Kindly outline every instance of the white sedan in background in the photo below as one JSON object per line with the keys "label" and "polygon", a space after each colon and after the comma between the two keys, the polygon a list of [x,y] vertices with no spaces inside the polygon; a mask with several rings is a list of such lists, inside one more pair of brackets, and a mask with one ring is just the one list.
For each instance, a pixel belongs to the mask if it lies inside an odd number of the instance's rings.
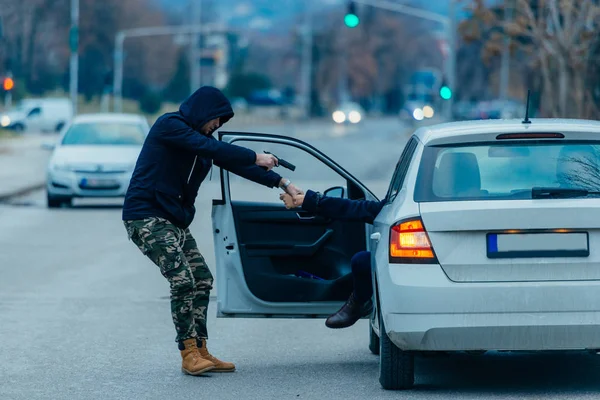
{"label": "white sedan in background", "polygon": [[[572,350],[600,350],[600,122],[583,120],[533,119],[528,124],[517,120],[494,120],[451,123],[420,128],[398,152],[399,159],[386,196],[386,203],[372,225],[309,215],[300,209],[287,210],[282,204],[231,200],[229,172],[221,173],[222,197],[213,201],[213,222],[218,288],[217,315],[222,318],[275,317],[316,318],[336,312],[352,290],[346,285],[351,273],[350,260],[358,251],[371,250],[375,309],[371,317],[370,350],[380,356],[379,380],[384,389],[408,389],[414,385],[414,357],[427,352],[456,352]],[[354,199],[378,200],[372,192],[342,167],[310,145],[293,138],[237,132],[221,133],[221,140],[231,143],[247,140],[260,143],[260,149],[281,144],[309,154],[314,166],[319,163],[336,172],[347,187],[333,187],[324,194]]]}
{"label": "white sedan in background", "polygon": [[62,132],[57,144],[45,146],[54,149],[47,170],[47,204],[49,208],[59,207],[63,204],[72,205],[72,198],[97,197],[124,197],[128,186],[141,148],[149,131],[149,126],[145,117],[133,114],[122,114],[101,113],[97,114],[78,115]]}

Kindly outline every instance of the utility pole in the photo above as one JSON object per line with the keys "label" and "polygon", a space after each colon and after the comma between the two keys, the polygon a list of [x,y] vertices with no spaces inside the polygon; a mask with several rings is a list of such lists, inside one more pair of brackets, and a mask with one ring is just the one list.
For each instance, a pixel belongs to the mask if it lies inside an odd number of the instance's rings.
{"label": "utility pole", "polygon": [[[201,32],[191,33],[190,39],[190,94],[194,93],[201,85],[201,70],[199,53],[200,55],[200,42]],[[191,25],[201,27],[201,0],[191,0],[191,19],[192,17]]]}
{"label": "utility pole", "polygon": [[457,45],[456,40],[456,17],[455,19],[456,6],[454,1],[450,0],[449,5],[449,14],[447,23],[445,24],[447,32],[448,48],[448,58],[445,63],[446,69],[446,77],[451,93],[450,97],[446,102],[446,117],[447,121],[453,121],[453,107],[456,89],[456,49]]}
{"label": "utility pole", "polygon": [[78,68],[79,70],[78,60],[79,26],[78,28],[79,14],[79,0],[71,0],[71,21],[70,38],[69,36],[71,54],[70,59],[70,94],[73,110],[73,115],[77,115],[78,95]]}
{"label": "utility pole", "polygon": [[[510,77],[510,50],[511,38],[505,31],[504,35],[503,51],[501,63],[501,68],[499,94],[500,101],[506,101],[508,97],[508,89]],[[512,22],[514,10],[513,3],[511,0],[505,0],[504,13],[504,29],[506,30],[508,23]]]}
{"label": "utility pole", "polygon": [[303,116],[305,119],[309,119],[311,114],[312,78],[312,71],[313,57],[312,59],[313,45],[312,2],[314,0],[304,0],[306,8],[305,13],[304,29],[302,30],[303,42],[301,70],[301,75],[303,102],[302,101],[303,111]]}

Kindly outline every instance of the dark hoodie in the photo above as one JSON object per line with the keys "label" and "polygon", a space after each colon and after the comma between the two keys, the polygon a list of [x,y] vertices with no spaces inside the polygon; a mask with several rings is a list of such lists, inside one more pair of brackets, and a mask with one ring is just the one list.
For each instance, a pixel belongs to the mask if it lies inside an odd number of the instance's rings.
{"label": "dark hoodie", "polygon": [[201,184],[206,177],[213,163],[238,175],[271,188],[278,185],[281,177],[272,171],[268,172],[255,164],[257,154],[251,150],[219,141],[212,137],[200,133],[200,129],[210,120],[221,117],[221,125],[232,118],[234,114],[229,101],[217,88],[203,86],[182,103],[178,112],[163,114],[153,125],[146,139],[137,161],[135,168],[125,199],[122,216],[122,220],[137,220],[149,217],[163,217],[184,230],[191,224],[195,214],[194,204]]}

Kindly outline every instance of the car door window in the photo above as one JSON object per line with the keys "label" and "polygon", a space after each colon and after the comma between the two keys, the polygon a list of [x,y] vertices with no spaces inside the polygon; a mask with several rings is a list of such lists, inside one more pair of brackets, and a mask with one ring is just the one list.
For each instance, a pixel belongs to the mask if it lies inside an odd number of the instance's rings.
{"label": "car door window", "polygon": [[[292,171],[283,167],[277,167],[272,170],[285,178],[290,179],[292,183],[306,192],[309,189],[323,193],[328,189],[335,187],[343,187],[347,195],[347,180],[327,165],[317,159],[311,154],[300,148],[286,144],[257,142],[250,140],[237,140],[234,144],[251,149],[257,153],[268,151],[281,158],[295,165],[296,169]],[[230,172],[229,176],[230,196],[231,201],[252,201],[281,203],[279,199],[280,190],[274,190],[247,180]]]}
{"label": "car door window", "polygon": [[30,118],[35,117],[39,117],[41,114],[41,108],[39,107],[35,107],[37,108],[32,109],[29,113],[27,117]]}
{"label": "car door window", "polygon": [[401,189],[409,166],[414,154],[418,144],[417,138],[413,137],[408,141],[397,164],[396,169],[391,181],[389,189],[386,196],[388,203],[394,202],[393,201]]}

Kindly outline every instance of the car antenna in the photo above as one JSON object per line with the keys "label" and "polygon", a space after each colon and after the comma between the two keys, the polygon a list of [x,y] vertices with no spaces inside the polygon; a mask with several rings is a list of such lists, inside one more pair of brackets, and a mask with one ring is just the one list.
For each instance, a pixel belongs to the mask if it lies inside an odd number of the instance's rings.
{"label": "car antenna", "polygon": [[529,118],[530,97],[530,90],[528,89],[527,95],[526,106],[525,115],[525,119],[521,122],[524,124],[531,124],[531,120]]}

